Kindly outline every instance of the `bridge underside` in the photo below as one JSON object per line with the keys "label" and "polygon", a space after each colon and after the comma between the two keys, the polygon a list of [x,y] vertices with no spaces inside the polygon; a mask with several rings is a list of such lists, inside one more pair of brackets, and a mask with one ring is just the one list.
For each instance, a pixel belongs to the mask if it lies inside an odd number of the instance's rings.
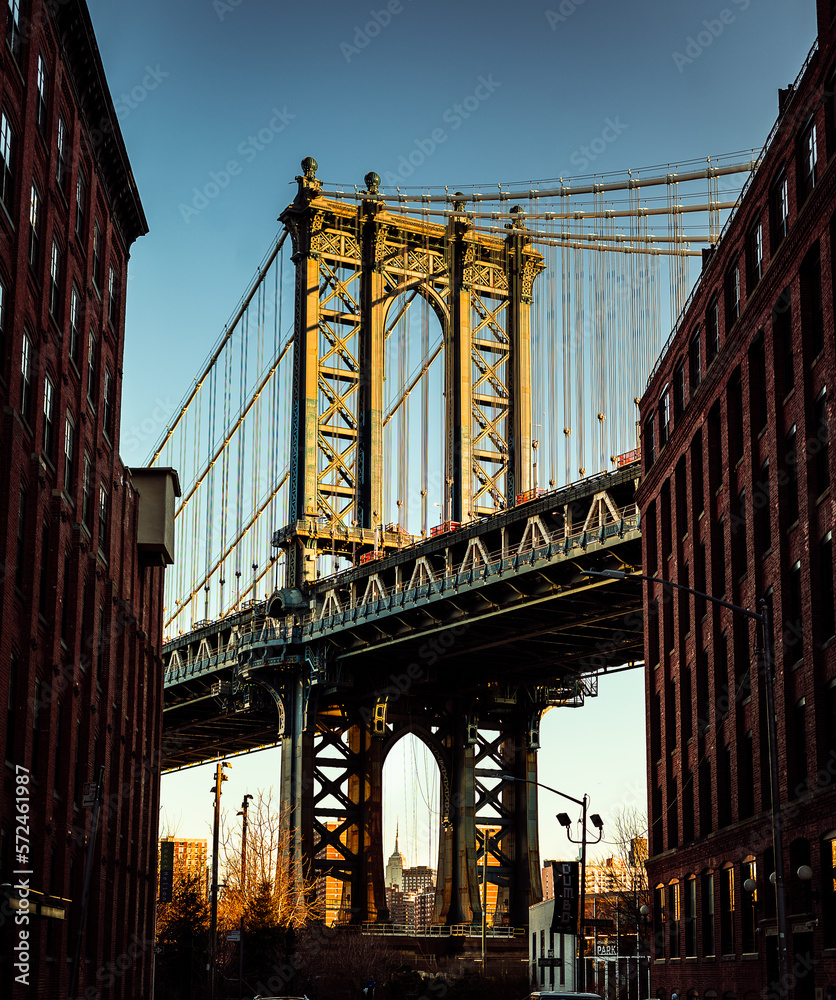
{"label": "bridge underside", "polygon": [[532,500],[505,512],[370,561],[300,592],[283,592],[285,604],[255,605],[234,619],[209,625],[168,647],[164,761],[167,769],[268,745],[281,744],[281,801],[286,811],[283,845],[312,876],[329,876],[343,883],[338,918],[342,923],[389,922],[384,880],[382,830],[383,766],[390,749],[408,732],[422,739],[440,770],[438,873],[434,923],[450,926],[480,921],[479,864],[488,852],[488,879],[497,887],[497,917],[511,927],[527,924],[528,907],[541,898],[535,781],[540,718],[550,706],[580,706],[596,689],[599,672],[643,658],[641,591],[633,582],[591,579],[584,570],[639,565],[640,537],[632,469]]}

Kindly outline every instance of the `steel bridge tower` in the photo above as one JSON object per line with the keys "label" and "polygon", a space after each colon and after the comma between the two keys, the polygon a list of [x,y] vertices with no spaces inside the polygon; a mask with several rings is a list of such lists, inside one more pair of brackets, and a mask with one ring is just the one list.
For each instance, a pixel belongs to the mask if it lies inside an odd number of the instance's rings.
{"label": "steel bridge tower", "polygon": [[[286,587],[271,600],[270,615],[288,621],[307,606],[319,554],[396,549],[399,543],[380,523],[383,501],[384,346],[397,296],[423,296],[440,320],[444,343],[446,521],[471,522],[531,488],[531,400],[530,310],[534,280],[544,267],[542,255],[531,246],[519,212],[504,238],[476,232],[457,201],[446,226],[390,211],[378,190],[379,176],[366,174],[366,191],[356,208],[322,196],[314,159],[305,159],[295,201],[279,216],[292,237],[296,280],[289,522],[273,539],[287,555]],[[389,920],[384,881],[382,828],[383,764],[390,749],[406,732],[416,734],[429,747],[442,775],[435,923],[472,923],[482,919],[478,869],[488,828],[489,875],[498,886],[498,909],[510,925],[527,925],[529,906],[541,898],[535,779],[540,714],[546,706],[542,688],[521,688],[512,697],[498,684],[475,693],[473,675],[480,670],[476,653],[460,678],[433,678],[425,663],[402,674],[366,662],[352,674],[335,665],[326,639],[297,648],[265,648],[241,676],[268,687],[282,719],[282,793],[287,851],[306,870],[341,878],[343,919],[358,922]]]}

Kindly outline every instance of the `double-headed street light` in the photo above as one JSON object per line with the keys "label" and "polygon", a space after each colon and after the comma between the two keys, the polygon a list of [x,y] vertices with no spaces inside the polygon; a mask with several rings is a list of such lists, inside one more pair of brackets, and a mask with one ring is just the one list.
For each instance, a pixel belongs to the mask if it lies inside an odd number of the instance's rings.
{"label": "double-headed street light", "polygon": [[779,796],[779,779],[773,678],[774,668],[774,647],[771,610],[765,598],[758,600],[762,611],[758,613],[680,584],[643,574],[612,570],[599,571],[584,569],[583,574],[617,580],[643,580],[688,593],[756,621],[761,625],[763,634],[762,660],[766,701],[766,715],[769,755],[771,794],[771,823],[775,869],[774,876],[777,921],[780,994],[786,995],[790,981],[787,945],[787,928],[785,894],[783,878],[783,851]]}
{"label": "double-headed street light", "polygon": [[585,987],[584,945],[585,897],[586,849],[588,844],[597,844],[603,837],[603,822],[599,814],[592,814],[589,819],[598,832],[597,840],[589,841],[587,835],[587,817],[589,798],[586,793],[581,800],[536,780],[503,774],[498,777],[502,779],[537,785],[582,807],[581,832],[581,840],[575,840],[570,836],[571,820],[567,813],[557,814],[557,820],[566,830],[569,841],[581,845],[581,853],[578,928],[576,956],[576,990],[584,993]]}

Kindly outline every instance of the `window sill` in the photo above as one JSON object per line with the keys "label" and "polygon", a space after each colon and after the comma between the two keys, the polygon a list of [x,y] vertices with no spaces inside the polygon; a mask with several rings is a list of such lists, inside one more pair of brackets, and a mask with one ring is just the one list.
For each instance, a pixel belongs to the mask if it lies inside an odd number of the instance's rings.
{"label": "window sill", "polygon": [[813,359],[810,364],[810,368],[811,370],[815,368],[824,356],[824,347],[822,347],[817,354]]}
{"label": "window sill", "polygon": [[830,486],[828,485],[817,498],[815,502],[815,506],[819,506],[822,502],[829,498],[830,494]]}
{"label": "window sill", "polygon": [[741,957],[741,961],[758,961],[760,957],[757,952],[744,952]]}

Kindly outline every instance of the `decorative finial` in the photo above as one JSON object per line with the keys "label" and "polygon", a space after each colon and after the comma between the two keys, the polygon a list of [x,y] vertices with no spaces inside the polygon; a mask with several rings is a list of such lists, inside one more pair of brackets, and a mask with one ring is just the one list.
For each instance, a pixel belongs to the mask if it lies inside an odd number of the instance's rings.
{"label": "decorative finial", "polygon": [[301,165],[304,175],[307,180],[314,180],[318,166],[317,161],[312,157],[308,156],[301,161]]}
{"label": "decorative finial", "polygon": [[365,175],[364,180],[368,193],[374,195],[378,194],[381,181],[380,175],[372,171]]}
{"label": "decorative finial", "polygon": [[454,210],[458,212],[465,211],[467,199],[463,192],[458,191],[453,194],[453,204]]}

